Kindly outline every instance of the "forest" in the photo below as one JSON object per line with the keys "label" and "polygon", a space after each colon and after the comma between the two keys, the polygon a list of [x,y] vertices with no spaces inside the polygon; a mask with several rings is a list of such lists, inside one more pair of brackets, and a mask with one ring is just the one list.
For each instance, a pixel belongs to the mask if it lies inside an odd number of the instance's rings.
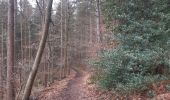
{"label": "forest", "polygon": [[0,100],[170,100],[170,0],[0,0]]}

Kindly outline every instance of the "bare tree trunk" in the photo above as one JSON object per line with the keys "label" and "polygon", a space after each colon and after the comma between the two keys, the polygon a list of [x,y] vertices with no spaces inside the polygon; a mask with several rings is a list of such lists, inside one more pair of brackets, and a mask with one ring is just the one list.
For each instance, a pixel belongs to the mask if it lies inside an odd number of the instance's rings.
{"label": "bare tree trunk", "polygon": [[15,23],[14,28],[14,32],[16,35],[16,30],[17,26],[16,28],[17,24],[16,26],[17,22],[17,0],[14,0],[14,25]]}
{"label": "bare tree trunk", "polygon": [[97,35],[97,42],[100,42],[100,33],[101,35],[100,30],[100,0],[96,0],[96,4],[97,10],[96,14],[97,16],[96,20],[97,28],[96,27]]}
{"label": "bare tree trunk", "polygon": [[[21,39],[20,37],[21,42],[20,46],[21,58],[21,66],[23,67],[19,69],[19,77],[20,81],[19,79],[20,83],[21,85],[22,83],[22,73],[25,73],[23,72],[22,71],[22,70],[24,66],[24,59],[23,61],[24,57],[24,53],[23,42],[23,19],[22,12],[21,10],[20,18],[20,31]],[[22,3],[22,0],[20,0],[20,3]],[[21,5],[21,9],[22,9],[22,4],[19,5]]]}
{"label": "bare tree trunk", "polygon": [[[14,0],[14,45],[16,45],[17,42],[15,41],[16,39],[15,40],[17,29],[16,30],[17,26],[16,28],[17,25],[17,0]],[[14,61],[15,59],[14,63],[14,67],[16,63],[15,57],[16,59],[17,51],[16,53],[17,49],[15,46],[14,50]]]}
{"label": "bare tree trunk", "polygon": [[69,0],[67,0],[66,3],[67,3],[66,6],[66,25],[67,23],[66,32],[66,62],[65,60],[66,64],[67,72],[68,76],[70,73],[70,66],[68,66],[69,62],[69,57],[68,59],[69,53],[69,32],[68,34],[69,30],[69,24],[70,20],[69,7]]}
{"label": "bare tree trunk", "polygon": [[8,0],[8,32],[7,47],[7,100],[13,100],[13,98],[15,98],[14,88],[13,84],[14,86],[14,73],[13,68],[14,70],[14,0]]}
{"label": "bare tree trunk", "polygon": [[55,82],[54,81],[54,77],[53,75],[54,69],[54,57],[52,57],[51,70],[51,83]]}
{"label": "bare tree trunk", "polygon": [[29,72],[31,69],[31,59],[32,61],[31,56],[31,27],[29,22],[28,27],[29,35],[28,39],[29,43],[28,44],[29,48],[27,49],[29,49],[28,53],[29,51],[29,57],[28,55],[29,60],[28,58],[29,66]]}
{"label": "bare tree trunk", "polygon": [[89,30],[90,30],[89,33],[90,33],[89,37],[90,41],[89,40],[90,44],[91,47],[92,42],[92,34],[93,36],[92,31],[92,25],[93,27],[92,22],[92,0],[90,2],[90,9],[89,14],[90,12],[89,18],[90,16],[89,23],[89,27],[90,25]]}
{"label": "bare tree trunk", "polygon": [[[3,67],[2,69],[3,65],[2,67],[3,61],[1,60],[3,60],[1,56],[0,60],[1,64],[0,69],[0,98],[3,99],[3,80],[2,73]],[[2,54],[1,55],[2,57]]]}
{"label": "bare tree trunk", "polygon": [[[2,36],[2,40],[1,40],[1,58],[0,58],[0,61],[1,61],[1,66],[0,66],[0,98],[2,98],[2,100],[3,100],[3,90],[2,90],[2,87],[3,87],[3,73],[2,72],[3,72],[3,64],[4,64],[4,55],[3,55],[3,47],[4,45],[3,45],[3,41],[4,40],[3,37],[4,35],[3,35],[4,33],[3,33],[3,23],[2,23],[2,26],[1,27],[2,27],[2,33],[1,33],[2,35],[1,35]],[[2,21],[3,22],[3,21]]]}
{"label": "bare tree trunk", "polygon": [[90,36],[89,34],[90,38],[90,44],[92,44],[92,20],[91,11],[90,14],[90,20],[89,18],[90,22],[89,25],[90,23]]}
{"label": "bare tree trunk", "polygon": [[[53,75],[53,72],[54,72],[55,58],[54,59],[53,52],[52,51],[54,51],[54,47],[52,47],[52,48],[49,46],[49,50],[50,50],[50,56],[52,58],[52,63],[51,63],[51,71],[50,72],[51,72],[51,83],[53,83],[54,82],[54,75]],[[54,45],[55,42],[52,42],[52,46]],[[51,49],[50,49],[51,48]]]}
{"label": "bare tree trunk", "polygon": [[68,61],[67,63],[68,59],[67,60],[68,53],[67,55],[68,51],[67,48],[68,50],[68,0],[65,0],[64,4],[65,8],[64,6],[65,10],[65,42],[64,55],[64,77],[66,77],[66,75],[68,72]]}
{"label": "bare tree trunk", "polygon": [[61,74],[63,74],[62,70],[63,72],[62,68],[63,70],[63,60],[62,62],[63,58],[63,17],[62,19],[63,15],[63,0],[61,0],[61,20],[60,18],[61,26],[61,30],[60,28],[61,31],[60,35],[61,39],[60,41],[61,43],[60,49],[61,48],[60,54],[61,64],[60,68],[61,66],[60,73],[60,78],[61,80],[63,75]]}
{"label": "bare tree trunk", "polygon": [[43,83],[44,87],[47,87],[47,66],[48,68],[47,63],[48,63],[47,60],[47,50],[45,48],[45,52],[46,52],[43,57],[44,57],[44,63],[43,68],[44,66],[43,70],[44,76],[44,85]]}
{"label": "bare tree trunk", "polygon": [[49,25],[50,24],[51,12],[53,0],[49,0],[48,6],[46,11],[46,15],[44,27],[42,33],[43,31],[43,35],[40,42],[39,49],[38,49],[36,57],[31,71],[28,79],[26,85],[23,96],[22,100],[29,100],[29,99],[31,92],[32,88],[35,78],[35,77],[37,73],[38,69],[42,56],[45,46],[48,35]]}

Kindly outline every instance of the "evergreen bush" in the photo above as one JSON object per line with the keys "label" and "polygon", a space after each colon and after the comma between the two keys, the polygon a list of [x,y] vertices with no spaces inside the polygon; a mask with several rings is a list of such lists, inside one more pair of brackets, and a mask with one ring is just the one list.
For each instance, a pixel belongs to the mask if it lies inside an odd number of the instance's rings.
{"label": "evergreen bush", "polygon": [[[123,92],[128,93],[134,91],[139,91],[147,89],[148,84],[150,84],[164,80],[169,78],[168,73],[169,75],[170,55],[170,9],[170,0],[105,0],[103,3],[103,11],[105,16],[105,20],[110,28],[112,28],[114,37],[119,43],[116,47],[112,48],[112,50],[105,51],[100,55],[100,59],[95,64],[97,69],[102,69],[102,73],[104,73],[101,78],[97,80],[99,86],[105,89],[110,89],[119,92]],[[115,20],[119,22],[116,26],[112,23]]]}

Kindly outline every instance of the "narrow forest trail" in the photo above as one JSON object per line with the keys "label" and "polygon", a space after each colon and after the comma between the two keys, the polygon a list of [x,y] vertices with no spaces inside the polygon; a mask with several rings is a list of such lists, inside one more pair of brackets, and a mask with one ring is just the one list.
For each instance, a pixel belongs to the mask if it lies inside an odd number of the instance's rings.
{"label": "narrow forest trail", "polygon": [[83,73],[77,72],[75,76],[72,80],[70,80],[66,89],[65,88],[62,94],[62,100],[96,100],[96,97],[95,99],[94,95],[91,94],[87,87],[87,84],[86,84],[88,77],[89,73],[88,75],[87,72],[81,72]]}
{"label": "narrow forest trail", "polygon": [[95,95],[90,90],[87,85],[87,81],[89,76],[89,72],[88,74],[87,71],[82,71],[84,72],[80,71],[82,72],[76,71],[75,70],[71,72],[72,74],[67,78],[61,81],[57,82],[56,82],[52,85],[49,87],[48,87],[39,93],[40,95],[38,96],[38,100],[97,100]]}

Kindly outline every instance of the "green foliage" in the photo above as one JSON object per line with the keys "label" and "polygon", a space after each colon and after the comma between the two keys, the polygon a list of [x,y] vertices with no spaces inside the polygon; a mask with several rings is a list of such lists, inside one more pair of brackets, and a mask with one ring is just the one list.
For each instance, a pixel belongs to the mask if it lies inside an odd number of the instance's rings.
{"label": "green foliage", "polygon": [[170,91],[170,84],[167,84],[165,87],[167,91]]}
{"label": "green foliage", "polygon": [[150,98],[154,98],[152,97],[156,96],[155,92],[150,90],[149,92],[148,90],[147,96]]}
{"label": "green foliage", "polygon": [[[100,55],[101,59],[95,63],[100,68],[104,71],[104,75],[97,82],[102,88],[109,89],[113,89],[118,92],[130,92],[138,90],[143,90],[147,89],[147,84],[149,84],[163,80],[167,78],[166,73],[169,73],[169,66],[170,54],[169,50],[170,46],[170,11],[168,10],[170,7],[170,1],[166,0],[160,1],[162,0],[107,0],[103,2],[104,8],[103,10],[105,14],[105,19],[107,23],[108,21],[108,26],[113,29],[114,37],[119,43],[118,46],[109,51],[105,51]],[[159,67],[162,67],[162,70],[168,69],[168,70],[160,72],[156,69]],[[118,21],[119,25],[113,25],[113,20]]]}

